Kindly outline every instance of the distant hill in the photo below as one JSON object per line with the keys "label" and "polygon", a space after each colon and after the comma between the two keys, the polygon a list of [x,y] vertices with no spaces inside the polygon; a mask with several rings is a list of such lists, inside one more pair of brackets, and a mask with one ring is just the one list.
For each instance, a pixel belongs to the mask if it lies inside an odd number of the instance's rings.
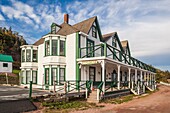
{"label": "distant hill", "polygon": [[14,31],[13,32],[11,27],[8,29],[0,27],[0,54],[3,54],[12,55],[14,61],[13,66],[14,69],[19,69],[21,62],[20,63],[21,59],[21,51],[20,46],[25,45],[27,45],[27,42],[25,41],[23,36],[19,35],[19,33]]}

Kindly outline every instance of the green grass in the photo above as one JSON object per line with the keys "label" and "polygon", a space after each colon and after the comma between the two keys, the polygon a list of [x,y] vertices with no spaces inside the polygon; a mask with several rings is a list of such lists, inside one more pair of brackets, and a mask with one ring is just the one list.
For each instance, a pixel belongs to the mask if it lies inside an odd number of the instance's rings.
{"label": "green grass", "polygon": [[130,101],[133,99],[134,95],[132,94],[129,95],[120,97],[119,97],[111,99],[104,100],[103,102],[105,103],[118,104],[119,104]]}
{"label": "green grass", "polygon": [[13,70],[12,73],[19,75],[19,72],[22,70]]}
{"label": "green grass", "polygon": [[47,108],[45,111],[46,112],[51,112],[55,111],[56,113],[56,108],[58,112],[67,112],[71,110],[85,110],[89,108],[96,108],[105,107],[103,106],[99,105],[101,106],[94,104],[96,103],[88,103],[84,101],[72,101],[70,102],[55,102],[51,103],[43,102],[42,105],[43,106]]}

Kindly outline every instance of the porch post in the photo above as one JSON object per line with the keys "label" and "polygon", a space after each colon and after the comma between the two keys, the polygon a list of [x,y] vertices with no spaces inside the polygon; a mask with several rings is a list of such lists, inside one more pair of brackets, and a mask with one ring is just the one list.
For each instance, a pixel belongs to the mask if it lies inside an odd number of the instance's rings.
{"label": "porch post", "polygon": [[105,94],[105,61],[103,59],[102,66],[102,79],[103,85],[102,89]]}
{"label": "porch post", "polygon": [[117,82],[118,91],[120,88],[120,67],[122,66],[118,65],[117,64],[118,70],[118,75],[117,80],[118,84]]}
{"label": "porch post", "polygon": [[135,85],[137,82],[137,69],[135,69]]}
{"label": "porch post", "polygon": [[128,86],[130,89],[131,85],[130,87],[131,81],[131,75],[130,77],[131,72],[131,68],[128,68],[129,75],[128,79],[130,80],[128,80],[129,82]]}

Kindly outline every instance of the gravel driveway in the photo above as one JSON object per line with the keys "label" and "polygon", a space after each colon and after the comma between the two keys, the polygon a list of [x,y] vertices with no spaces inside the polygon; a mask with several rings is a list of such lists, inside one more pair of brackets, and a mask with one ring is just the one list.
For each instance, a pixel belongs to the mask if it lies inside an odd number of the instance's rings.
{"label": "gravel driveway", "polygon": [[167,86],[159,85],[158,87],[159,89],[160,90],[148,96],[141,98],[135,99],[131,101],[124,103],[116,105],[112,104],[105,104],[106,107],[99,109],[90,109],[82,111],[74,111],[74,113],[170,113],[170,85],[169,87]]}

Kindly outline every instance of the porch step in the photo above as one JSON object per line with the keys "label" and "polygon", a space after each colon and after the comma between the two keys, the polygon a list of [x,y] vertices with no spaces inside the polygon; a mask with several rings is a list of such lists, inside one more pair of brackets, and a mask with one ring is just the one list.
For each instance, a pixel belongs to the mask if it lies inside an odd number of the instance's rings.
{"label": "porch step", "polygon": [[97,91],[95,90],[93,91],[89,94],[89,95],[87,99],[87,102],[94,103],[98,103],[99,101],[97,99]]}

